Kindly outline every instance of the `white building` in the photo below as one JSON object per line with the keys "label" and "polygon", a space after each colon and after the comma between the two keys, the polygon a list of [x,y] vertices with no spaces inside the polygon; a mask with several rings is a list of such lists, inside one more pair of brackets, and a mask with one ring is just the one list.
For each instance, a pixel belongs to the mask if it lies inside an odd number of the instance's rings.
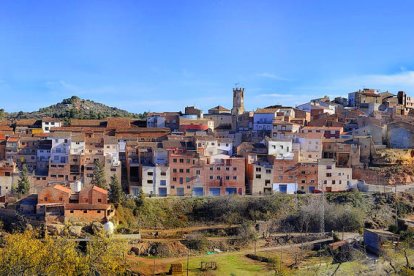
{"label": "white building", "polygon": [[147,127],[150,128],[162,128],[166,127],[166,118],[163,116],[157,114],[153,114],[155,115],[149,116],[147,118]]}
{"label": "white building", "polygon": [[322,113],[335,114],[336,106],[336,105],[325,101],[323,101],[327,99],[323,98],[321,99],[315,99],[310,101],[310,102],[303,104],[300,105],[296,107],[297,109],[302,110],[307,112],[311,112],[311,110],[315,109],[319,109],[323,108],[324,110],[324,112]]}
{"label": "white building", "polygon": [[272,109],[260,109],[256,111],[255,112],[253,116],[253,131],[272,131],[273,125],[273,121],[276,117],[276,110]]}
{"label": "white building", "polygon": [[42,127],[43,133],[50,133],[51,128],[60,127],[62,126],[62,122],[58,119],[54,118],[43,118],[42,121]]}
{"label": "white building", "polygon": [[299,161],[302,162],[315,162],[319,159],[322,158],[322,153],[323,145],[322,141],[323,133],[309,133],[305,134],[299,134],[297,137],[295,142],[299,145]]}
{"label": "white building", "polygon": [[296,193],[297,189],[297,183],[273,183],[273,192],[277,193],[294,194]]}
{"label": "white building", "polygon": [[71,139],[70,148],[70,154],[73,155],[83,155],[85,152],[85,142],[83,138],[79,137],[74,137]]}
{"label": "white building", "polygon": [[71,140],[69,134],[67,137],[59,136],[51,137],[48,139],[52,140],[51,154],[51,158],[50,159],[51,163],[63,164],[68,163],[70,151]]}
{"label": "white building", "polygon": [[274,139],[267,138],[266,140],[266,144],[268,152],[268,156],[269,155],[275,156],[276,159],[292,159],[294,156],[292,139],[288,138],[284,138]]}
{"label": "white building", "polygon": [[153,154],[153,163],[157,165],[167,165],[168,163],[168,152],[166,149],[162,148],[156,148],[158,149],[154,149]]}
{"label": "white building", "polygon": [[169,181],[170,177],[170,170],[168,166],[160,165],[154,166],[142,166],[142,190],[145,194],[155,196],[166,196],[170,194],[170,185]]}

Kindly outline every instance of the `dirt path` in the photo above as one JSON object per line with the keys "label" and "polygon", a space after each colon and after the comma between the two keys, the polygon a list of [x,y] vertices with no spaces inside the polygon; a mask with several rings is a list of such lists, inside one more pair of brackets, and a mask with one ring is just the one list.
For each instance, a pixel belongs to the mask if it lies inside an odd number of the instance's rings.
{"label": "dirt path", "polygon": [[239,227],[241,225],[239,225],[217,224],[219,225],[203,226],[195,226],[179,228],[169,229],[141,229],[140,232],[143,233],[148,233],[157,232],[161,234],[170,234],[180,232],[191,232],[203,230],[218,229],[226,229]]}

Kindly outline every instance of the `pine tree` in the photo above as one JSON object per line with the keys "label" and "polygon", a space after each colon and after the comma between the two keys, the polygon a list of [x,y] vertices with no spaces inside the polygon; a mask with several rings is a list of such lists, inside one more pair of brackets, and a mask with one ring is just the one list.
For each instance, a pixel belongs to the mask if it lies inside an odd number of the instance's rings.
{"label": "pine tree", "polygon": [[110,195],[109,193],[110,201],[113,203],[117,205],[122,203],[124,199],[124,194],[121,186],[116,175],[114,175],[111,177],[110,188]]}
{"label": "pine tree", "polygon": [[93,179],[92,177],[91,184],[92,184],[104,189],[108,189],[105,177],[105,173],[104,170],[103,165],[99,160],[95,160],[94,165],[95,165]]}
{"label": "pine tree", "polygon": [[30,188],[30,183],[28,177],[28,170],[26,165],[24,164],[22,168],[22,169],[19,180],[18,181],[16,192],[23,195],[28,193]]}

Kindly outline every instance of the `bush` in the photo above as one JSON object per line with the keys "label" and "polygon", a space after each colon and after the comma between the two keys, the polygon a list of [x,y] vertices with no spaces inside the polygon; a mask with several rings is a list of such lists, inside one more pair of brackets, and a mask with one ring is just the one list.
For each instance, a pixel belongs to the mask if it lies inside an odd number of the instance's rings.
{"label": "bush", "polygon": [[184,243],[189,249],[197,251],[205,251],[207,250],[209,246],[209,242],[207,239],[207,238],[200,234],[193,234],[191,235],[187,235],[185,240]]}

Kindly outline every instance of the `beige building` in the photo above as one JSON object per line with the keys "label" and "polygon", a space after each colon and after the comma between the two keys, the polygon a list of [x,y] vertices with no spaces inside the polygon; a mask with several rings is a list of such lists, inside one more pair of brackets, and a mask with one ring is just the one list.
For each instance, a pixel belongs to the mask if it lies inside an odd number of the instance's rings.
{"label": "beige building", "polygon": [[272,193],[273,175],[273,164],[265,162],[259,162],[252,164],[248,164],[247,172],[249,183],[249,192],[253,195],[259,195],[270,194]]}
{"label": "beige building", "polygon": [[353,182],[352,177],[352,168],[341,167],[337,167],[334,159],[318,159],[318,189],[328,192],[346,191]]}

